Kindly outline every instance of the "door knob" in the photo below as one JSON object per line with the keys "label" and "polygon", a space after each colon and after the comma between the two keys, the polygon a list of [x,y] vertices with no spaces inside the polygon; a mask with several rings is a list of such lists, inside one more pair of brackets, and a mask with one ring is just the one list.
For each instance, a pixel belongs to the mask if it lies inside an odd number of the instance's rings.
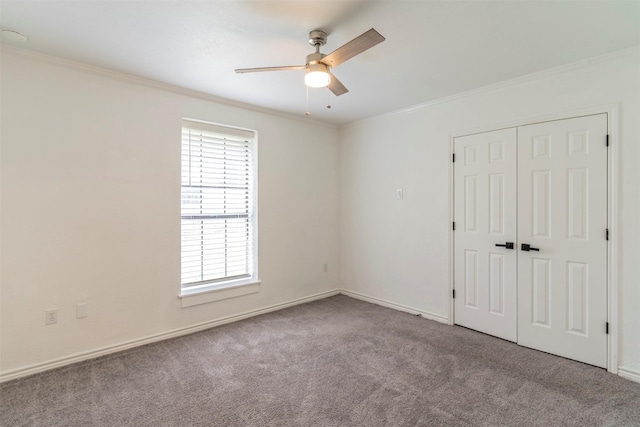
{"label": "door knob", "polygon": [[507,249],[514,249],[514,243],[512,242],[507,242],[504,244],[495,244],[496,247],[505,247]]}
{"label": "door knob", "polygon": [[524,251],[541,251],[539,250],[541,249],[532,247],[528,244],[522,244],[521,246],[521,250]]}

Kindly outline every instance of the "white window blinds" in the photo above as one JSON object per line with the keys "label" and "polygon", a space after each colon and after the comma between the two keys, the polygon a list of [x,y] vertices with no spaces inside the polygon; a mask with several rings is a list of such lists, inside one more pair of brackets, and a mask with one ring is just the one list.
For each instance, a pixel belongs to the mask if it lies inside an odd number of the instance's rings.
{"label": "white window blinds", "polygon": [[253,189],[253,133],[199,122],[184,120],[182,128],[181,226],[181,282],[183,288],[201,285],[208,283],[251,277],[253,273],[254,248],[253,229],[254,204]]}

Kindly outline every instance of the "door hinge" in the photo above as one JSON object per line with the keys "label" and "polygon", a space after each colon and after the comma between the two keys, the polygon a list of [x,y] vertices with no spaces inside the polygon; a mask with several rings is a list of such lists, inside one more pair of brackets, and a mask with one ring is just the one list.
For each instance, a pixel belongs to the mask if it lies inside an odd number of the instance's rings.
{"label": "door hinge", "polygon": [[606,239],[608,242],[609,238],[609,230],[607,227],[606,232]]}
{"label": "door hinge", "polygon": [[452,156],[452,162],[455,162],[455,153],[453,153]]}
{"label": "door hinge", "polygon": [[454,300],[455,298],[455,289],[452,290],[452,296]]}
{"label": "door hinge", "polygon": [[609,136],[607,133],[606,138],[606,146],[609,147]]}
{"label": "door hinge", "polygon": [[452,230],[455,231],[455,222],[456,221],[452,222]]}
{"label": "door hinge", "polygon": [[609,334],[609,322],[606,322],[605,326],[605,330],[607,335]]}

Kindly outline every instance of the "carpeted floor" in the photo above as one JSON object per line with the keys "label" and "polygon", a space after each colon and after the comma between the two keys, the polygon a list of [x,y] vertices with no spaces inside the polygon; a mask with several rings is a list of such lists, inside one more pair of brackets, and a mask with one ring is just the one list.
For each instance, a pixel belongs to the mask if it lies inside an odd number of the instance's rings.
{"label": "carpeted floor", "polygon": [[5,426],[434,426],[640,426],[640,385],[593,367],[529,349],[459,327],[452,327],[340,295],[182,337],[157,343],[2,384],[0,388],[0,425]]}

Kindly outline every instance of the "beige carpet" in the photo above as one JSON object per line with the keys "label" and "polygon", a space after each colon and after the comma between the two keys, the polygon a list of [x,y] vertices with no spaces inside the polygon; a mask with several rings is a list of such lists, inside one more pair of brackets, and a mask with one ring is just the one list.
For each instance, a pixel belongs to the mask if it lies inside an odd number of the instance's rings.
{"label": "beige carpet", "polygon": [[185,336],[6,383],[0,386],[0,426],[401,426],[640,426],[640,386],[594,367],[528,349],[465,329],[441,324],[342,296],[338,296]]}

